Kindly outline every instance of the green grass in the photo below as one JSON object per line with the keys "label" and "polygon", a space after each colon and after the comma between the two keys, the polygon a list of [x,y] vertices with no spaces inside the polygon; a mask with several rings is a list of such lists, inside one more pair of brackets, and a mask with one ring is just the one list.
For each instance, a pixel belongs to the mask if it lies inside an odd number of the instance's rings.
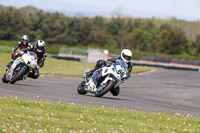
{"label": "green grass", "polygon": [[[80,77],[84,75],[83,74],[86,67],[87,68],[92,69],[95,65],[95,63],[90,63],[74,61],[62,60],[54,59],[56,58],[47,57],[44,67],[40,69],[40,75],[57,75],[72,76],[76,76]],[[6,65],[10,60],[11,59],[11,55],[6,53],[0,53],[1,58],[0,59],[0,74],[1,76],[4,72],[5,74]],[[133,70],[132,74],[134,74],[148,71],[154,69],[156,69],[151,67],[133,66]]]}
{"label": "green grass", "polygon": [[[76,76],[80,77],[83,76],[83,73],[86,67],[87,68],[92,69],[95,65],[95,63],[90,63],[73,61],[59,60],[52,58],[49,56],[48,56],[45,62],[45,63],[44,67],[40,69],[40,75],[57,75],[72,76]],[[11,54],[12,48],[16,45],[17,41],[4,41],[0,40],[0,76],[1,76],[5,73],[6,65],[11,59]],[[148,71],[156,68],[148,67],[134,66],[133,69],[132,74],[134,74]],[[59,51],[58,50],[58,46],[60,45],[56,44],[58,45],[50,45],[47,50],[53,51],[52,49]]]}
{"label": "green grass", "polygon": [[1,46],[0,44],[0,52],[3,53],[11,53],[12,49],[12,47],[6,46]]}
{"label": "green grass", "polygon": [[[108,49],[110,53],[120,54],[121,51],[122,50],[115,47],[113,47],[109,45],[108,45],[103,48],[100,47],[94,44],[91,44],[87,46],[80,46],[82,45],[74,46],[69,46],[61,44],[54,44],[48,45],[48,43],[45,47],[45,48],[47,51],[47,53],[58,54],[59,52],[59,47],[70,48],[86,49],[91,48]],[[162,57],[170,57],[174,59],[191,60],[195,60],[193,61],[199,60],[200,56],[192,56],[185,53],[184,53],[180,55],[170,55],[162,53],[148,52],[135,51],[134,49],[130,49],[133,51],[134,59],[137,60],[141,59],[141,57],[145,56]],[[12,48],[16,45],[19,40],[17,41],[8,41],[0,40],[0,53],[11,53]],[[31,42],[32,45],[36,44],[34,43],[36,42]]]}
{"label": "green grass", "polygon": [[[70,132],[74,133],[87,132],[99,132],[103,133],[108,132],[131,133],[131,132],[136,133],[151,133],[155,132],[164,133],[178,132],[182,133],[187,132],[195,133],[200,132],[200,119],[181,116],[176,114],[162,113],[147,113],[143,112],[99,107],[89,106],[83,106],[68,104],[54,103],[42,101],[32,100],[24,100],[15,98],[4,98],[0,97],[0,133],[21,132]],[[82,76],[84,69],[88,67],[92,69],[95,63],[89,63],[72,61],[60,60],[48,57],[43,68],[40,69],[40,75],[55,75],[78,76]],[[10,46],[0,46],[0,76],[5,72],[6,66],[5,66],[10,60]],[[133,74],[137,73],[146,72],[155,68],[147,67],[133,66]]]}
{"label": "green grass", "polygon": [[87,67],[91,69],[93,68],[95,64],[93,63],[80,62],[76,61],[60,60],[54,58],[48,57],[45,62],[45,66],[42,68],[40,70],[41,75],[57,75],[74,76],[83,76],[84,71]]}
{"label": "green grass", "polygon": [[64,132],[81,133],[91,132],[110,133],[108,132],[131,133],[170,133],[174,132],[177,133],[182,133],[186,132],[192,133],[196,133],[200,132],[200,119],[198,118],[185,117],[177,114],[163,113],[158,112],[156,113],[147,113],[143,112],[120,109],[107,108],[103,107],[87,106],[82,106],[70,104],[55,103],[47,102],[39,100],[25,100],[14,98],[4,98],[0,97],[0,132],[39,132]]}

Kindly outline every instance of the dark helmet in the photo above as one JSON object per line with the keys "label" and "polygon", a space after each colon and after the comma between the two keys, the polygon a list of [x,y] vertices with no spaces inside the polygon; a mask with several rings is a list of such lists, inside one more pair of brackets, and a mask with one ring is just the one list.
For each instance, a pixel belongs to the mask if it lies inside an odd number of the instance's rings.
{"label": "dark helmet", "polygon": [[96,64],[96,68],[98,69],[103,67],[106,66],[106,61],[104,60],[98,60]]}
{"label": "dark helmet", "polygon": [[42,53],[44,49],[45,45],[45,42],[42,40],[37,40],[34,47],[35,52]]}
{"label": "dark helmet", "polygon": [[27,44],[28,46],[29,41],[29,37],[27,35],[23,35],[21,39],[22,45],[26,46]]}

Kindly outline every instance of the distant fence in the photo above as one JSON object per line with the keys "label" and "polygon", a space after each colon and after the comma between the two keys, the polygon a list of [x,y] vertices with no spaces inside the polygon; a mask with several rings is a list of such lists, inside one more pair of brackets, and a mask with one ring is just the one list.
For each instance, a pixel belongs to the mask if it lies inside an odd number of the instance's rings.
{"label": "distant fence", "polygon": [[87,61],[88,50],[86,49],[69,48],[68,48],[60,48],[59,50],[59,54],[57,55],[52,55],[52,57],[59,59],[71,60],[82,61]]}
{"label": "distant fence", "polygon": [[143,66],[160,67],[168,69],[177,69],[182,70],[199,71],[200,73],[200,66],[198,61],[190,61],[178,60],[167,57],[157,57],[159,58],[151,57],[143,57],[138,61],[133,60],[133,64],[136,65]]}
{"label": "distant fence", "polygon": [[[50,55],[53,57],[59,59],[72,60],[81,61],[96,62],[100,57],[100,59],[104,59],[105,57],[105,61],[107,59],[109,51],[104,49],[103,50],[101,49],[86,49],[70,48],[60,48],[59,50],[59,54],[57,55]],[[94,59],[95,59],[97,60],[94,61]]]}
{"label": "distant fence", "polygon": [[196,66],[200,67],[200,61],[189,61],[181,60],[173,59],[170,57],[156,57],[158,58],[154,57],[143,57],[139,60],[142,61],[154,62],[167,63],[172,64],[183,65],[187,65]]}
{"label": "distant fence", "polygon": [[[139,60],[140,61],[132,60],[133,64],[134,65],[143,66],[160,67],[168,69],[188,70],[191,71],[199,71],[200,73],[200,68],[199,63],[198,63],[195,61],[191,61],[177,60],[166,57],[161,57],[157,58],[153,57],[144,57]],[[88,54],[89,50],[85,49],[67,48],[60,48],[59,53],[58,55],[52,55],[52,57],[59,59],[71,60],[82,61],[87,61]],[[111,55],[106,57],[109,58],[110,58],[117,55],[113,55],[109,54]]]}
{"label": "distant fence", "polygon": [[88,52],[88,50],[87,49],[83,49],[71,48],[60,48],[59,51],[59,55],[68,55],[72,56],[70,55],[84,56],[84,57],[87,56]]}

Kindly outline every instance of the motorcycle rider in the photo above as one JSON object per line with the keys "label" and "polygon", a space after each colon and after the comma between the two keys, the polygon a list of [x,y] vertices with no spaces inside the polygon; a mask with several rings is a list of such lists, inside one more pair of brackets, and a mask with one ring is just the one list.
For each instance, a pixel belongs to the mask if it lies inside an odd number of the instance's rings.
{"label": "motorcycle rider", "polygon": [[33,51],[37,56],[37,67],[32,70],[33,71],[29,73],[28,77],[35,79],[37,79],[39,76],[39,68],[43,67],[44,66],[44,62],[47,56],[47,53],[45,49],[45,42],[42,40],[37,40],[35,44],[35,45],[30,48],[25,48],[27,49],[20,50],[20,55],[21,55],[25,52],[29,51]]}
{"label": "motorcycle rider", "polygon": [[87,78],[88,77],[91,77],[94,71],[96,71],[96,70],[101,68],[107,65],[107,62],[104,60],[98,60],[96,64],[93,69],[86,73]]}
{"label": "motorcycle rider", "polygon": [[37,66],[34,70],[33,68],[32,72],[27,76],[32,78],[34,79],[37,79],[39,76],[39,68],[42,68],[44,66],[44,62],[47,56],[47,53],[45,49],[45,42],[42,40],[37,40],[35,44],[30,51],[32,51],[36,53],[38,59],[37,62]]}
{"label": "motorcycle rider", "polygon": [[20,54],[21,54],[23,53],[18,53],[20,52],[16,50],[18,49],[19,47],[21,52],[22,51],[24,50],[22,49],[30,50],[32,46],[29,41],[29,37],[26,35],[24,35],[21,37],[21,41],[17,43],[17,45],[13,48],[12,52],[11,57],[12,60],[6,65],[7,67],[11,66],[14,60],[20,56]]}
{"label": "motorcycle rider", "polygon": [[[92,78],[96,86],[97,89],[98,85],[98,80],[102,77],[101,72],[103,70],[98,68],[103,68],[101,67],[106,66],[106,64],[108,64],[116,63],[116,60],[121,60],[126,63],[127,63],[128,67],[128,73],[129,71],[127,78],[127,79],[129,78],[131,74],[129,73],[131,73],[133,64],[132,63],[130,60],[132,56],[132,52],[128,49],[123,49],[121,53],[121,55],[112,58],[107,60],[107,61],[107,63],[106,62],[106,61],[102,60],[97,61],[97,63],[93,70],[92,70],[87,73],[86,74],[87,78],[88,77],[92,76]],[[119,94],[120,90],[119,86],[116,88],[111,89],[111,93],[115,96],[117,96]],[[95,72],[94,74],[92,73]]]}

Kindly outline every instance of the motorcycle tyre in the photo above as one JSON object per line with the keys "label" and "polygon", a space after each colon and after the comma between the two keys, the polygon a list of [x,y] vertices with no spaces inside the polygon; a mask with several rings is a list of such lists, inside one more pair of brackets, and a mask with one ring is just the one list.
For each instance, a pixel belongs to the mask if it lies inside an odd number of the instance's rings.
{"label": "motorcycle tyre", "polygon": [[88,93],[85,91],[85,86],[82,86],[82,82],[85,82],[83,81],[78,85],[77,90],[77,91],[80,95],[84,95]]}
{"label": "motorcycle tyre", "polygon": [[114,85],[114,82],[113,81],[109,81],[109,82],[105,88],[99,92],[96,92],[95,95],[97,97],[101,97],[107,93],[109,91],[111,90],[109,89],[112,89]]}
{"label": "motorcycle tyre", "polygon": [[118,88],[114,88],[114,87],[109,91],[111,92],[113,96],[118,96],[120,92],[119,85]]}
{"label": "motorcycle tyre", "polygon": [[10,81],[6,80],[6,73],[5,73],[2,78],[2,82],[4,83],[8,83]]}
{"label": "motorcycle tyre", "polygon": [[14,84],[18,79],[19,81],[19,79],[23,74],[24,76],[25,71],[26,73],[26,68],[22,67],[18,73],[11,79],[10,84]]}

